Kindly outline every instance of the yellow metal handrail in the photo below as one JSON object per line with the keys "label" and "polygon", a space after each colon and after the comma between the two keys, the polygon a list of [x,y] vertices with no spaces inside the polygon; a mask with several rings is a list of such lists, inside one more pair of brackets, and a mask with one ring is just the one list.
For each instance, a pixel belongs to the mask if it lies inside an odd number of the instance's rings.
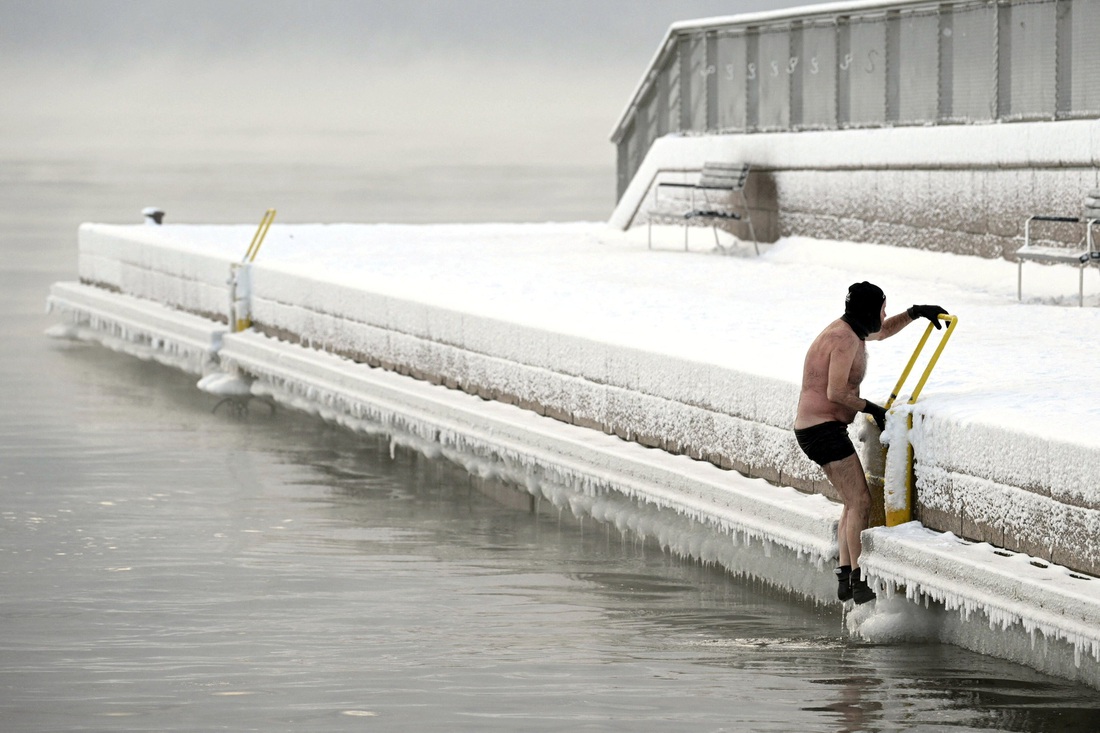
{"label": "yellow metal handrail", "polygon": [[269,208],[263,216],[246,253],[242,259],[242,263],[249,263],[253,261],[258,253],[269,228],[275,217],[276,211],[274,208]]}
{"label": "yellow metal handrail", "polygon": [[[911,521],[915,492],[914,459],[912,443],[907,440],[907,454],[906,493],[904,506],[891,508],[890,502],[885,502],[885,518],[887,526],[896,526]],[[958,320],[956,316],[940,313],[937,317],[945,322],[945,331],[937,347],[933,353],[908,401],[909,406],[915,404],[939,358],[947,342],[953,334]],[[888,409],[892,406],[929,338],[935,324],[930,321],[884,407]],[[907,430],[912,430],[912,412],[908,416]],[[884,490],[889,492],[884,481]]]}
{"label": "yellow metal handrail", "polygon": [[251,327],[251,288],[250,265],[254,260],[275,217],[276,211],[273,207],[265,212],[248,248],[240,263],[230,263],[229,292],[229,324],[231,332],[239,332]]}
{"label": "yellow metal handrail", "polygon": [[[953,331],[958,319],[955,315],[939,314],[938,318],[946,323],[945,330],[943,337],[928,363],[909,400],[909,404],[914,404],[928,379]],[[896,399],[926,343],[934,327],[933,323],[929,322],[911,357],[884,406],[888,410]]]}

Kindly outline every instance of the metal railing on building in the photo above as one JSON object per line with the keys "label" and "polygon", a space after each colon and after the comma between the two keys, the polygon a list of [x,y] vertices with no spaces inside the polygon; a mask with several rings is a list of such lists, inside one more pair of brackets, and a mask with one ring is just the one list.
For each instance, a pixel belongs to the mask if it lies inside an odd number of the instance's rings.
{"label": "metal railing on building", "polygon": [[671,28],[611,135],[618,152],[618,197],[622,195],[655,139],[668,134],[745,133],[917,125],[961,124],[1100,117],[1100,0],[975,0],[864,2],[813,7],[676,24]]}

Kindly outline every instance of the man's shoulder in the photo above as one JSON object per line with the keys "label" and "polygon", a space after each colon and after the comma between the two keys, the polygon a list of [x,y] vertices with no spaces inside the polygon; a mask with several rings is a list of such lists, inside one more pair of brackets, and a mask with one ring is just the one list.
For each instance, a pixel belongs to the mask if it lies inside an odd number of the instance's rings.
{"label": "man's shoulder", "polygon": [[835,347],[849,347],[858,346],[860,341],[858,337],[851,328],[843,320],[838,318],[826,327],[819,336],[819,340],[830,344]]}

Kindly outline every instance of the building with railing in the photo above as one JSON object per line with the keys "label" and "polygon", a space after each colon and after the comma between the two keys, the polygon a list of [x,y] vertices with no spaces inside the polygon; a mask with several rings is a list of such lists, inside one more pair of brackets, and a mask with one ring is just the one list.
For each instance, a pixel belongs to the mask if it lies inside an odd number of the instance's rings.
{"label": "building with railing", "polygon": [[[914,244],[912,234],[888,229],[939,228],[954,242],[943,248],[997,255],[1008,251],[1004,240],[1034,208],[1078,208],[1087,190],[1096,187],[1097,119],[1100,115],[1100,3],[1096,0],[949,0],[944,2],[867,0],[674,24],[656,53],[611,135],[617,148],[619,208],[613,218],[624,227],[644,219],[646,190],[666,173],[687,175],[701,167],[694,152],[752,163],[758,174],[753,209],[764,222],[765,239],[794,233],[829,238],[871,235],[895,244]],[[972,214],[1012,220],[1012,231],[965,222],[966,212],[948,204],[961,195]],[[910,192],[901,200],[860,208],[854,200],[873,201],[869,188]],[[678,141],[680,152],[663,151],[663,160],[647,161],[661,140]],[[975,196],[996,199],[1000,207],[976,206]],[[831,211],[821,210],[821,190],[830,190]],[[920,192],[932,187],[939,193],[925,201]],[[906,214],[906,221],[891,221],[891,212]],[[703,144],[697,137],[720,138]]]}

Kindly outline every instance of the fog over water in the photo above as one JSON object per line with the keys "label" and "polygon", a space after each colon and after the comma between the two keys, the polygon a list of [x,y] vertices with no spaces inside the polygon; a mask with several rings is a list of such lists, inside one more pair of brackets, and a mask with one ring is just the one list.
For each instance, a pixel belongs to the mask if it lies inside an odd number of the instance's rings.
{"label": "fog over water", "polygon": [[[0,152],[27,160],[57,160],[77,151],[96,160],[105,179],[120,170],[178,221],[253,220],[257,207],[279,206],[281,221],[392,221],[516,219],[604,219],[614,204],[614,147],[607,138],[672,21],[794,6],[797,2],[693,0],[687,2],[450,0],[345,2],[126,0],[0,1],[0,87]],[[163,179],[199,162],[220,168],[223,179],[235,165],[270,166],[261,181],[233,181],[217,210],[200,211],[192,200],[164,200]],[[362,175],[345,183],[359,205],[343,208],[280,194],[352,162]],[[424,211],[446,199],[446,211]],[[227,205],[232,192],[240,207]]]}

